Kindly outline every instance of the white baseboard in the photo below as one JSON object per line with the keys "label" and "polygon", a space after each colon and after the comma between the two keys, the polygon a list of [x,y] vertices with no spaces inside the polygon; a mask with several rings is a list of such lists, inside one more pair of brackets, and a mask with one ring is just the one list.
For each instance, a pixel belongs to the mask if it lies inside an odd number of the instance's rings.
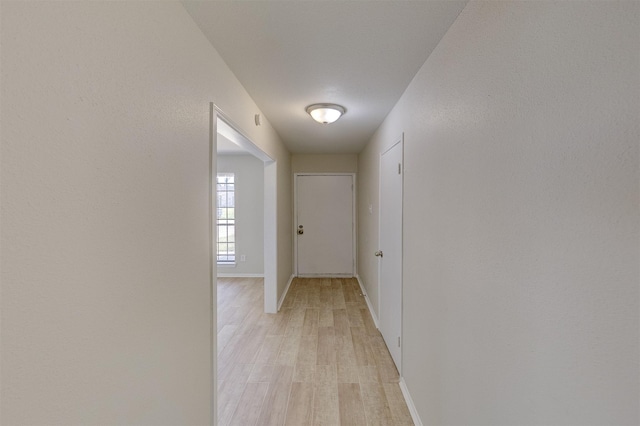
{"label": "white baseboard", "polygon": [[326,273],[322,274],[298,274],[297,277],[302,278],[351,278],[354,276],[351,274],[329,274]]}
{"label": "white baseboard", "polygon": [[379,325],[377,316],[371,304],[371,302],[360,278],[356,273],[356,278],[359,285],[362,293],[364,296],[371,316],[374,322],[375,326],[379,329]]}
{"label": "white baseboard", "polygon": [[423,426],[423,424],[416,409],[415,405],[412,399],[403,377],[400,377],[399,385],[410,413],[415,426]]}
{"label": "white baseboard", "polygon": [[218,277],[227,278],[264,278],[264,274],[241,273],[240,273],[218,273],[217,275]]}
{"label": "white baseboard", "polygon": [[280,311],[282,305],[287,295],[290,288],[292,282],[295,277],[296,276],[292,274],[291,277],[290,277],[285,289],[279,300],[277,310]]}

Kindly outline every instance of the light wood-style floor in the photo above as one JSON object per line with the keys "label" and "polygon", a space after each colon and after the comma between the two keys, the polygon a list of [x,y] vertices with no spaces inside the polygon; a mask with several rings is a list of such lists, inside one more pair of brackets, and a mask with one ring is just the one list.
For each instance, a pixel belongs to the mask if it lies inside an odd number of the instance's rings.
{"label": "light wood-style floor", "polygon": [[279,314],[263,314],[263,280],[251,278],[218,278],[218,425],[295,425],[414,425],[398,384],[398,373],[381,336],[373,322],[355,279],[295,279]]}

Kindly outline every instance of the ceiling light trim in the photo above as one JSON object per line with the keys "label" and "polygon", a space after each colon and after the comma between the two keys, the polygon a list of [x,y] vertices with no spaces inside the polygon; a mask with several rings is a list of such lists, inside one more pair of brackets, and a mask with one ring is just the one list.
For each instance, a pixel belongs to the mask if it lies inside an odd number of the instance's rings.
{"label": "ceiling light trim", "polygon": [[316,103],[318,104],[313,104],[306,107],[306,112],[317,122],[323,124],[330,124],[338,120],[342,116],[347,112],[346,108],[342,106],[337,104],[327,103]]}

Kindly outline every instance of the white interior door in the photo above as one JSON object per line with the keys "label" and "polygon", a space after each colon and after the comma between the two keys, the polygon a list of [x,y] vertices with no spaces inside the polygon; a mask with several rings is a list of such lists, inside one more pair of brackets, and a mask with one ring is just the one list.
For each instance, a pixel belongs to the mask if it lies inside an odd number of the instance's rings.
{"label": "white interior door", "polygon": [[380,190],[380,251],[376,253],[379,257],[380,271],[379,296],[379,326],[392,357],[399,371],[401,370],[402,303],[402,233],[403,143],[400,141],[381,155]]}
{"label": "white interior door", "polygon": [[353,175],[296,175],[296,231],[297,276],[354,276],[354,202]]}

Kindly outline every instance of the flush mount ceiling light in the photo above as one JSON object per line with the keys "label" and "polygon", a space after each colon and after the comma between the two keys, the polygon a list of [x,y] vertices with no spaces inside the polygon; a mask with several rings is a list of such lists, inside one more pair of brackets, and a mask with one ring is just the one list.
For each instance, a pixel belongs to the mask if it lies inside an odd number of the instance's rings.
{"label": "flush mount ceiling light", "polygon": [[342,115],[346,113],[346,109],[340,105],[334,104],[321,103],[311,105],[306,108],[306,112],[309,113],[312,118],[319,123],[324,124],[329,124],[334,122],[339,119]]}

